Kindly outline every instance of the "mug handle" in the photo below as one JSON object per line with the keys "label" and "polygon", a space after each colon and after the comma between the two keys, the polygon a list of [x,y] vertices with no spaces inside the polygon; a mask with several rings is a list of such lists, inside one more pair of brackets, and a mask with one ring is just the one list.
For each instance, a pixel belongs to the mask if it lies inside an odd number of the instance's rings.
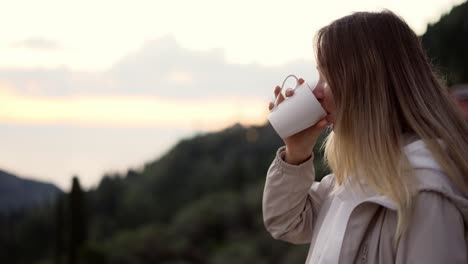
{"label": "mug handle", "polygon": [[[296,79],[296,86],[292,89],[295,90],[299,87],[299,80],[296,75],[290,74],[284,79],[282,84],[280,88],[280,93],[279,91],[278,96],[275,97],[274,105],[271,111],[272,111],[278,106],[277,102],[278,104],[279,95],[282,94],[282,90],[284,86],[284,85],[288,78],[292,77]],[[283,95],[285,99],[286,101],[286,96],[284,95]]]}

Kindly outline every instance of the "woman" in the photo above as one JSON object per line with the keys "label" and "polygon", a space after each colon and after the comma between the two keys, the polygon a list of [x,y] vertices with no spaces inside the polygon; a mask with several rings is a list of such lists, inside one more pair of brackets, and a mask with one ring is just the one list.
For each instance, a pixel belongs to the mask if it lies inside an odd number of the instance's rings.
{"label": "woman", "polygon": [[[274,238],[294,243],[310,243],[310,250],[305,263],[468,263],[467,249],[468,201],[468,127],[460,111],[451,100],[448,90],[438,81],[416,35],[402,19],[388,11],[376,13],[361,12],[338,19],[318,32],[316,40],[316,55],[320,79],[313,92],[329,115],[315,125],[284,140],[285,146],[280,148],[268,171],[263,199],[264,225]],[[333,129],[324,143],[326,161],[333,172],[320,182],[314,181],[313,148],[321,131],[331,125]],[[284,99],[277,86],[275,92],[281,103]],[[293,91],[288,89],[285,96],[293,96]]]}

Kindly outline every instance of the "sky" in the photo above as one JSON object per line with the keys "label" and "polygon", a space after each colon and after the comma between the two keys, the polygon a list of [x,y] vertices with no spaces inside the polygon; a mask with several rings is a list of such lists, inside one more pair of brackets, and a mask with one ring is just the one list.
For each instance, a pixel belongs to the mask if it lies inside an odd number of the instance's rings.
{"label": "sky", "polygon": [[402,16],[418,35],[424,34],[428,23],[434,23],[454,6],[464,2],[459,0],[405,1],[376,0],[348,1],[302,1],[298,0],[280,1],[183,1],[179,0],[167,1],[114,1],[50,1],[1,0],[0,17],[0,144],[0,168],[22,177],[51,182],[65,190],[69,188],[72,176],[77,175],[85,188],[95,187],[103,175],[139,168],[161,156],[180,140],[197,134],[218,131],[239,122],[245,125],[264,124],[268,113],[267,105],[273,98],[272,90],[286,75],[293,73],[307,80],[317,79],[312,45],[315,32],[335,19],[356,11],[376,11],[389,9]]}

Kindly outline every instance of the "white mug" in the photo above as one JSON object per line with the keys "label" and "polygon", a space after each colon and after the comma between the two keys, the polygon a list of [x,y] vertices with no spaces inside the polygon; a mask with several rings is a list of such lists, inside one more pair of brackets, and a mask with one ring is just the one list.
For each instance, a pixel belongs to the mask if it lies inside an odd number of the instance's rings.
{"label": "white mug", "polygon": [[312,92],[316,85],[312,82],[305,82],[299,86],[297,77],[293,75],[289,75],[285,79],[281,88],[282,89],[286,80],[290,77],[295,77],[297,83],[293,95],[289,97],[285,97],[285,99],[279,106],[276,102],[279,96],[276,99],[274,107],[268,116],[268,120],[279,136],[284,139],[314,125],[327,115],[320,103]]}

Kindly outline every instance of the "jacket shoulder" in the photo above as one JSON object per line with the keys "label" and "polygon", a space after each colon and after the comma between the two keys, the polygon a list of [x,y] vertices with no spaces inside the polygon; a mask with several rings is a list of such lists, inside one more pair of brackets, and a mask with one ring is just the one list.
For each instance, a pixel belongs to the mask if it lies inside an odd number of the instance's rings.
{"label": "jacket shoulder", "polygon": [[441,263],[466,263],[467,259],[467,247],[465,239],[464,225],[464,218],[462,213],[453,201],[443,193],[436,190],[421,190],[416,196],[414,202],[414,206],[408,228],[399,242],[395,258],[395,263],[426,263],[430,264]]}
{"label": "jacket shoulder", "polygon": [[457,207],[465,217],[468,220],[468,197],[460,191],[460,190],[449,178],[444,172],[436,170],[430,169],[420,169],[416,170],[416,174],[417,182],[415,190],[417,194],[430,192],[439,194],[447,199]]}

